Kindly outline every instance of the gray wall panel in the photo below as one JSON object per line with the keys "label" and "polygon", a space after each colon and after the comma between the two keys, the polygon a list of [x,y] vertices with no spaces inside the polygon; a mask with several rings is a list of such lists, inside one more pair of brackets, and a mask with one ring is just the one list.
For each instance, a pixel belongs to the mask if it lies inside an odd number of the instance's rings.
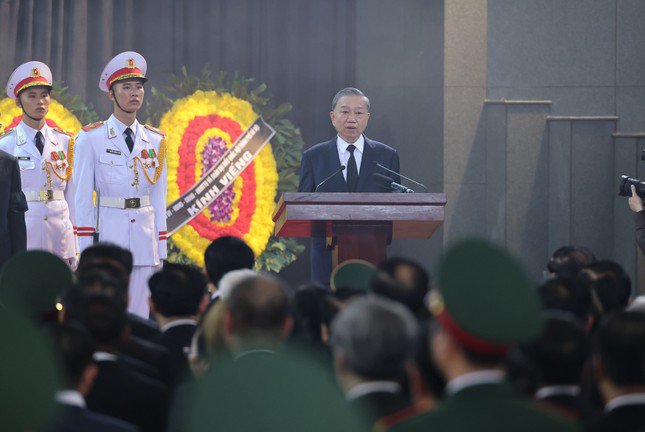
{"label": "gray wall panel", "polygon": [[571,121],[552,121],[547,123],[549,128],[549,228],[548,249],[551,254],[560,247],[564,245],[570,244],[571,234],[571,198]]}
{"label": "gray wall panel", "polygon": [[552,100],[551,115],[587,115],[600,116],[610,114],[614,112],[616,102],[615,87],[613,86],[591,87],[583,86],[565,87],[488,87],[488,99],[504,99]]}
{"label": "gray wall panel", "polygon": [[506,208],[506,180],[507,176],[506,163],[507,139],[507,104],[486,104],[485,109],[486,139],[486,220],[487,236],[503,244],[506,240],[507,213]]}
{"label": "gray wall panel", "polygon": [[572,198],[571,205],[572,219],[571,242],[588,247],[599,257],[611,258],[613,250],[613,233],[611,228],[613,219],[614,181],[613,145],[611,135],[615,127],[615,123],[602,121],[575,121],[572,125]]}
{"label": "gray wall panel", "polygon": [[546,117],[549,111],[549,105],[514,105],[507,105],[506,198],[507,217],[506,245],[521,257],[535,278],[539,278],[548,256],[548,184],[548,139],[546,127]]}

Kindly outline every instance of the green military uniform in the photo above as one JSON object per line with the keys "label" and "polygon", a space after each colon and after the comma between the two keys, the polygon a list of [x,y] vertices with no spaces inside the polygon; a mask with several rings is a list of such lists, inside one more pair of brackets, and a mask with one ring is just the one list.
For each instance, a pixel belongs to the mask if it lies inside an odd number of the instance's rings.
{"label": "green military uniform", "polygon": [[447,384],[447,394],[432,411],[400,421],[389,429],[398,432],[431,431],[454,432],[520,431],[524,432],[545,431],[552,432],[576,430],[577,425],[554,414],[541,409],[515,391],[503,378],[503,373],[499,370],[505,353],[512,344],[528,342],[538,336],[541,330],[541,307],[531,280],[516,260],[502,249],[482,240],[466,240],[448,250],[441,260],[438,270],[438,288],[430,294],[429,307],[444,332],[465,349],[476,354],[495,359],[491,370],[461,375]]}

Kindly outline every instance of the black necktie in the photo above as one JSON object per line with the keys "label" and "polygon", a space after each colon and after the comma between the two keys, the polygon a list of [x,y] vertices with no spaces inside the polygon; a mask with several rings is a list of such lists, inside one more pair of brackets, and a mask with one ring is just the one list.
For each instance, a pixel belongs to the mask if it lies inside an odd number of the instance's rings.
{"label": "black necktie", "polygon": [[125,133],[126,134],[125,141],[128,147],[130,152],[132,152],[134,147],[133,132],[130,128],[126,128]]}
{"label": "black necktie", "polygon": [[354,154],[356,147],[351,144],[346,148],[350,153],[350,157],[347,164],[347,179],[348,191],[352,192],[356,191],[357,182],[358,178],[358,171],[356,161]]}
{"label": "black necktie", "polygon": [[43,154],[44,146],[44,139],[43,134],[39,131],[38,131],[35,136],[35,144],[38,150],[41,155]]}

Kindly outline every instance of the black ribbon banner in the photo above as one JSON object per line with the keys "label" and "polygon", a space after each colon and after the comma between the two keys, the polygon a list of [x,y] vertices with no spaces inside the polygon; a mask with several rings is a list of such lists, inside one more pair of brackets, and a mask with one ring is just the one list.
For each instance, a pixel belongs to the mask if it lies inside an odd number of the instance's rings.
{"label": "black ribbon banner", "polygon": [[275,135],[275,130],[264,121],[262,117],[258,117],[238,138],[235,142],[208,172],[190,189],[174,202],[167,206],[166,212],[168,233],[171,235],[199,214],[222,194],[248,166],[264,146]]}

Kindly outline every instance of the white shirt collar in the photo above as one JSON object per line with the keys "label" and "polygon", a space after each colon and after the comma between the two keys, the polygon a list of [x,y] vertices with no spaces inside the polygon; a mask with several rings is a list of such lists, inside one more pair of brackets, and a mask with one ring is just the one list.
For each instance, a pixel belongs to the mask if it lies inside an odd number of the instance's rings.
{"label": "white shirt collar", "polygon": [[534,396],[537,399],[544,399],[551,396],[559,395],[578,396],[580,393],[580,386],[574,385],[555,385],[553,386],[546,386],[539,388],[536,392]]}
{"label": "white shirt collar", "polygon": [[[30,141],[30,142],[35,144],[35,137],[38,131],[34,129],[29,126],[23,121],[21,121],[20,124],[27,137]],[[43,134],[43,139],[46,139],[47,135],[47,130],[48,126],[45,122],[43,126],[39,131]]]}
{"label": "white shirt collar", "polygon": [[346,400],[351,401],[370,393],[381,392],[394,393],[398,393],[400,390],[400,385],[393,381],[367,381],[359,384],[351,388],[346,394]]}
{"label": "white shirt collar", "polygon": [[610,400],[605,406],[605,412],[608,412],[622,406],[631,405],[636,405],[645,404],[645,393],[632,393],[634,394],[629,394],[618,396]]}
{"label": "white shirt collar", "polygon": [[110,353],[98,351],[93,354],[93,359],[98,362],[99,361],[117,361],[117,355]]}
{"label": "white shirt collar", "polygon": [[86,408],[86,403],[83,397],[80,392],[73,390],[62,390],[56,392],[55,396],[55,400],[59,403],[66,405],[78,407],[82,408]]}
{"label": "white shirt collar", "polygon": [[[347,151],[347,147],[351,144],[349,143],[348,143],[344,140],[338,135],[337,136],[337,140],[336,141],[339,153],[343,153]],[[355,146],[358,151],[362,154],[364,149],[364,145],[365,141],[363,135],[361,135],[353,145]]]}
{"label": "white shirt collar", "polygon": [[503,382],[505,379],[505,372],[494,369],[492,370],[483,370],[464,374],[455,378],[448,383],[446,387],[446,392],[449,394],[454,394],[468,387],[484,384],[495,384]]}
{"label": "white shirt collar", "polygon": [[129,127],[133,132],[133,138],[137,136],[138,128],[139,124],[137,119],[136,121],[136,118],[132,125],[128,126],[123,123],[119,120],[112,114],[110,118],[112,122],[117,129],[119,134],[123,137],[124,137],[125,130]]}
{"label": "white shirt collar", "polygon": [[197,326],[197,321],[193,319],[189,319],[187,318],[185,319],[177,319],[166,324],[160,328],[161,332],[164,332],[172,328],[183,325],[192,325]]}

